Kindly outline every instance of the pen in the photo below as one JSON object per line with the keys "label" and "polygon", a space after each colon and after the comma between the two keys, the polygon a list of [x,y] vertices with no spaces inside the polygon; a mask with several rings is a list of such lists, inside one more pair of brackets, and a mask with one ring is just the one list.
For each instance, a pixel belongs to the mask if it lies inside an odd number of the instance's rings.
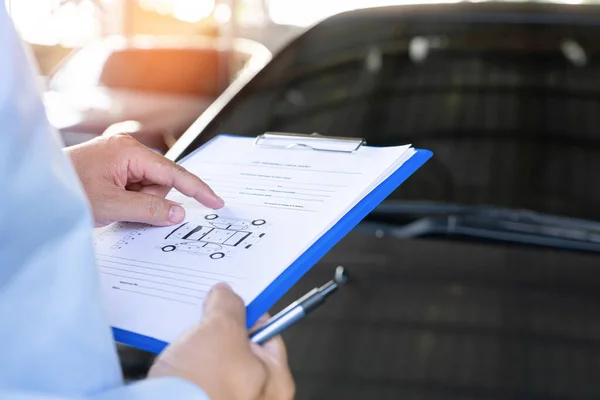
{"label": "pen", "polygon": [[334,279],[322,286],[312,290],[267,321],[265,325],[250,333],[250,341],[258,344],[262,344],[281,333],[288,328],[300,320],[318,307],[332,294],[336,292],[338,288],[346,282],[348,278],[348,274],[344,267],[340,266],[336,268]]}

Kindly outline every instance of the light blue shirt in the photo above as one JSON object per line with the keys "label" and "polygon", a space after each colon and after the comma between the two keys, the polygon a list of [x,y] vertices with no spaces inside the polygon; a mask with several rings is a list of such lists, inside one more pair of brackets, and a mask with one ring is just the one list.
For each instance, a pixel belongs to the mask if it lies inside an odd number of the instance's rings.
{"label": "light blue shirt", "polygon": [[32,59],[22,46],[4,7],[0,4],[0,399],[37,400],[93,399],[98,400],[132,399],[141,400],[151,399],[204,400],[208,398],[199,387],[178,378],[149,379],[127,386],[123,383],[115,346],[103,307],[92,242],[92,218],[85,196],[69,161],[63,154],[59,137],[48,124],[37,84]]}

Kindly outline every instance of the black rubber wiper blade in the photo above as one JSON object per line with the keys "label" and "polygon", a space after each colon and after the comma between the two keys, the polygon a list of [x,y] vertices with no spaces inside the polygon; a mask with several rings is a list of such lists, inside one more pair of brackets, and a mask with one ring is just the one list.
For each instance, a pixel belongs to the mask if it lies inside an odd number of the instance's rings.
{"label": "black rubber wiper blade", "polygon": [[479,239],[535,245],[556,248],[600,252],[600,222],[551,215],[525,210],[518,210],[487,206],[467,206],[433,203],[392,202],[379,206],[362,225],[360,229],[375,229],[378,233],[400,238],[435,237],[450,237],[458,239]]}
{"label": "black rubber wiper blade", "polygon": [[443,203],[419,201],[412,202],[410,201],[393,201],[389,200],[382,203],[373,210],[372,215],[384,214],[391,215],[417,215],[421,214],[425,215],[434,214],[463,213],[475,208],[476,207],[459,205],[448,203]]}

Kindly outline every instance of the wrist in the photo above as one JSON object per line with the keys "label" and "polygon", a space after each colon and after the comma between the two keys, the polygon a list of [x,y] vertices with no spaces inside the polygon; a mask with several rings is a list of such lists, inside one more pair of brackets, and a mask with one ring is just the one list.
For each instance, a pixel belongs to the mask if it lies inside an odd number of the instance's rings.
{"label": "wrist", "polygon": [[152,366],[148,374],[148,379],[175,379],[193,386],[201,390],[209,399],[239,399],[231,391],[232,388],[220,379],[223,375],[216,374],[212,371],[204,370],[200,368],[196,371],[192,372],[180,369],[173,366],[167,362],[159,359]]}

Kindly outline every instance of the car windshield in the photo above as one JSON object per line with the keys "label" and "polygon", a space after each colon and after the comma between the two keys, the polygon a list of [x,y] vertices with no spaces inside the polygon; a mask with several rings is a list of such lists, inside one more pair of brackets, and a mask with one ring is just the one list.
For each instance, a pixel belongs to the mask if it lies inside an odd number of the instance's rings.
{"label": "car windshield", "polygon": [[600,61],[600,29],[571,14],[563,20],[555,16],[546,20],[533,14],[502,16],[501,11],[469,17],[457,8],[449,14],[440,6],[438,15],[388,9],[339,16],[320,23],[289,45],[230,102],[204,129],[182,156],[219,133],[252,136],[268,131],[307,133],[317,132],[324,135],[364,137],[371,146],[408,144],[433,150],[434,156],[418,173],[387,200],[430,201],[465,205],[485,204],[511,208],[524,208],[546,213],[600,221],[600,187],[594,177],[600,170]]}

